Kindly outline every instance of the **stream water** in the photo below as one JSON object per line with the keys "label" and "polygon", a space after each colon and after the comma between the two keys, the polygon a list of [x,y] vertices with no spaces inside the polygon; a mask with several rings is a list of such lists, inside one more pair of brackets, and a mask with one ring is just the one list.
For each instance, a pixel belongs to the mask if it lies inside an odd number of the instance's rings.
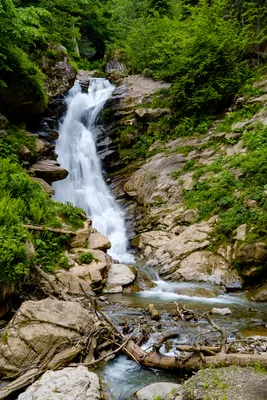
{"label": "stream water", "polygon": [[[99,124],[99,115],[107,99],[112,95],[114,88],[106,79],[92,79],[87,93],[83,93],[77,82],[66,97],[67,112],[60,125],[56,151],[59,163],[68,170],[69,174],[65,180],[54,183],[55,194],[54,198],[63,202],[70,201],[75,205],[84,209],[87,215],[92,219],[94,227],[110,239],[112,246],[110,252],[112,257],[126,263],[134,263],[133,257],[127,250],[127,238],[123,213],[115,201],[104,180],[99,159],[97,155],[96,144],[97,137],[101,130]],[[197,310],[210,310],[214,307],[230,307],[232,312],[231,316],[217,317],[222,325],[226,326],[231,335],[236,335],[240,332],[244,335],[254,334],[265,335],[267,331],[263,322],[266,318],[266,306],[254,303],[248,301],[243,293],[227,294],[223,288],[197,283],[171,283],[160,280],[155,273],[139,267],[140,274],[145,274],[147,281],[139,284],[140,292],[108,295],[108,301],[102,307],[117,324],[122,326],[127,324],[138,325],[145,324],[146,316],[145,310],[149,303],[154,303],[161,313],[161,321],[151,323],[154,332],[145,346],[149,346],[154,341],[167,329],[175,329],[179,331],[176,342],[180,344],[189,342],[191,338],[205,328],[205,323],[193,324],[186,324],[172,320],[169,313],[171,306],[169,302],[177,301]],[[147,368],[143,368],[124,356],[119,356],[113,361],[98,368],[107,398],[114,400],[125,400],[136,390],[153,382],[162,381],[180,382],[181,378],[177,375]],[[165,349],[165,353],[173,355],[173,349]]]}

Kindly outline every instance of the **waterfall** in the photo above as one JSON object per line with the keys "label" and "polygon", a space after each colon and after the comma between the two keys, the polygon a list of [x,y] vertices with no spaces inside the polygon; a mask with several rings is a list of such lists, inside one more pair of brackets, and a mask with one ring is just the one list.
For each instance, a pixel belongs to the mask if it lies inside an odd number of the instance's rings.
{"label": "waterfall", "polygon": [[92,219],[93,225],[99,232],[108,237],[112,245],[109,254],[114,258],[120,261],[129,262],[133,261],[131,254],[127,253],[127,240],[125,227],[123,213],[116,203],[103,178],[100,161],[97,154],[96,145],[97,136],[100,130],[97,121],[99,115],[105,103],[112,94],[115,88],[108,80],[100,78],[91,78],[88,93],[82,93],[79,83],[77,81],[66,98],[67,110],[66,114],[59,128],[59,138],[56,144],[56,152],[58,155],[58,161],[69,173],[68,177],[64,180],[54,183],[55,194],[54,198],[59,201],[64,202],[69,201],[78,207],[84,209],[88,217]]}

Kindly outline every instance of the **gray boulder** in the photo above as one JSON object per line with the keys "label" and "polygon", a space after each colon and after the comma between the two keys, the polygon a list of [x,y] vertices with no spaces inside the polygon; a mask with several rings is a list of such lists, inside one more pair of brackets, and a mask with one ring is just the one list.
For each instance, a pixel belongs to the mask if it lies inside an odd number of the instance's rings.
{"label": "gray boulder", "polygon": [[56,371],[47,371],[41,378],[41,379],[35,382],[23,393],[19,395],[18,400],[96,400],[100,400],[101,398],[99,379],[95,373],[89,372],[87,368],[83,366],[80,366],[76,368],[71,367]]}

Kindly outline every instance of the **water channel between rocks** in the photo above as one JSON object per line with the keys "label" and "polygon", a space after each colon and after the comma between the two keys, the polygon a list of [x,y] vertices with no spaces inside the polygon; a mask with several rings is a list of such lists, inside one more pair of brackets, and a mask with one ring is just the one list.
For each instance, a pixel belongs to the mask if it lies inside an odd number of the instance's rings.
{"label": "water channel between rocks", "polygon": [[[96,142],[101,129],[97,124],[99,115],[107,99],[112,95],[114,88],[107,80],[93,78],[90,82],[88,93],[82,93],[80,86],[77,82],[66,99],[67,107],[67,112],[60,126],[60,134],[56,147],[59,163],[68,170],[69,174],[65,180],[53,184],[55,191],[55,199],[65,202],[70,201],[75,205],[84,209],[93,222],[93,226],[110,239],[112,245],[110,255],[121,262],[134,264],[133,256],[127,250],[127,238],[123,213],[117,205],[102,176],[101,165],[97,155]],[[267,335],[265,326],[267,313],[265,305],[247,301],[244,293],[227,294],[223,288],[206,284],[181,282],[177,283],[164,282],[157,277],[155,273],[137,266],[140,276],[145,277],[139,281],[138,286],[142,291],[110,295],[102,307],[118,326],[134,328],[147,326],[147,315],[146,311],[148,304],[152,303],[158,308],[162,317],[160,321],[148,322],[152,335],[144,347],[148,347],[167,331],[173,330],[179,333],[173,344],[187,344],[189,340],[207,329],[207,325],[203,321],[197,324],[180,321],[174,321],[170,316],[171,302],[175,301],[201,311],[209,311],[214,307],[230,307],[232,315],[216,317],[215,320],[226,327],[231,337],[236,337],[240,332],[242,336],[257,335]],[[180,382],[182,378],[175,373],[169,373],[153,369],[143,368],[124,356],[120,356],[112,361],[99,367],[95,370],[101,377],[105,393],[108,399],[117,400],[125,400],[138,389],[151,383],[161,381]],[[165,354],[174,355],[175,347],[163,350]]]}

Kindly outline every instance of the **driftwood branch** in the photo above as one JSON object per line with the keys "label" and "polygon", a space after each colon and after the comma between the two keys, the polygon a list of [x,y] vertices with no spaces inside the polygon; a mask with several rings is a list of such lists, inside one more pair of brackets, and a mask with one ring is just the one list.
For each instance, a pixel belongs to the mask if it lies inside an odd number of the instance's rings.
{"label": "driftwood branch", "polygon": [[23,224],[23,227],[30,230],[39,231],[48,231],[54,233],[66,235],[76,235],[76,233],[75,232],[62,229],[47,227],[46,227],[39,225]]}
{"label": "driftwood branch", "polygon": [[64,292],[57,284],[54,277],[53,276],[46,273],[38,266],[34,264],[33,263],[32,267],[36,272],[48,282],[51,288],[55,294],[61,297],[66,301],[70,301],[73,299],[65,293]]}

